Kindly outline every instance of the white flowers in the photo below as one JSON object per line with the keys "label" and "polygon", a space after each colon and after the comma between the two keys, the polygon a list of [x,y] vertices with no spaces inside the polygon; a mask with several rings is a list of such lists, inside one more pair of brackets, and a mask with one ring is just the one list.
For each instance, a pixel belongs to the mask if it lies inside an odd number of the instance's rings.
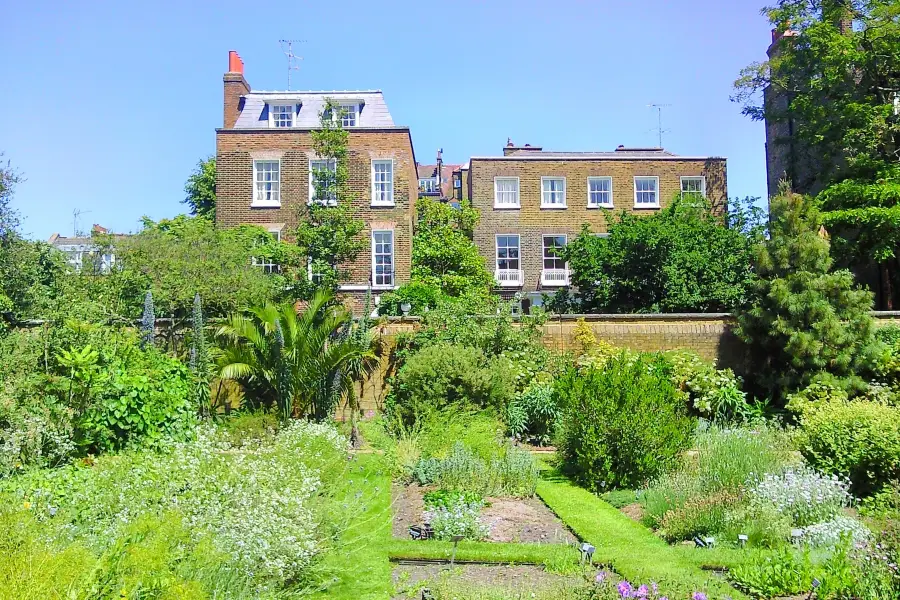
{"label": "white flowers", "polygon": [[463,536],[467,539],[480,540],[486,538],[490,532],[490,527],[480,522],[480,512],[484,505],[483,500],[468,501],[462,497],[449,500],[446,505],[437,506],[426,512],[425,517],[430,523],[437,539],[448,540],[457,535]]}
{"label": "white flowers", "polygon": [[834,548],[846,537],[855,546],[867,544],[872,538],[872,533],[867,527],[857,520],[844,516],[838,516],[831,520],[802,528],[801,542],[812,547]]}
{"label": "white flowers", "polygon": [[849,506],[854,499],[849,491],[849,483],[835,476],[824,475],[806,467],[799,467],[787,471],[781,475],[766,474],[751,490],[751,496],[754,502],[760,505],[773,505],[779,511],[790,515],[793,524],[801,527],[815,524],[831,519],[839,514],[842,508]]}

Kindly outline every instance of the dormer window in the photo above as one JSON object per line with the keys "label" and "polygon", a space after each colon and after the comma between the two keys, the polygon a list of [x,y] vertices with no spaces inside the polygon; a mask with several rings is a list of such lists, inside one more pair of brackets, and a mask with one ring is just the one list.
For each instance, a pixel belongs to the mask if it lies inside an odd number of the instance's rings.
{"label": "dormer window", "polygon": [[276,128],[293,127],[294,121],[294,105],[282,105],[274,104],[270,106],[270,119],[272,126]]}
{"label": "dormer window", "polygon": [[323,118],[335,120],[340,119],[341,127],[353,127],[357,126],[359,110],[359,103],[332,103],[332,107],[325,110]]}
{"label": "dormer window", "polygon": [[419,178],[419,190],[424,193],[435,193],[439,191],[436,178]]}

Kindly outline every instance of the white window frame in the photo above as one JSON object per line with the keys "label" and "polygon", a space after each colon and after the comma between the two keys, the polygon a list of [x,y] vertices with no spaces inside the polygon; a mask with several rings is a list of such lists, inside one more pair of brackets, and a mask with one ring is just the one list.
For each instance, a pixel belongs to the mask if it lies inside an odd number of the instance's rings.
{"label": "white window frame", "polygon": [[[561,258],[555,257],[547,257],[546,252],[547,248],[544,241],[548,238],[563,238],[564,242],[563,247],[566,247],[568,242],[568,234],[552,233],[548,234],[542,234],[542,270],[546,270],[546,260],[562,260]],[[568,263],[564,263],[563,269],[568,270]],[[556,267],[552,268],[556,270]]]}
{"label": "white window frame", "polygon": [[[562,176],[541,176],[541,209],[563,209],[567,208],[567,201],[566,197],[567,185],[566,177]],[[560,190],[545,190],[544,186],[546,182],[552,181],[555,180],[562,180],[561,200],[562,199],[561,203],[556,203],[548,202],[547,197],[548,193],[552,199],[553,194],[559,194]]]}
{"label": "white window frame", "polygon": [[[522,236],[518,233],[497,233],[495,236],[495,282],[500,287],[521,287],[524,283],[524,279],[522,249]],[[518,255],[516,259],[518,266],[516,269],[502,269],[506,272],[516,272],[515,278],[511,279],[501,280],[500,275],[501,270],[500,265],[501,258],[499,256],[499,237],[515,237],[517,240],[517,249]],[[513,260],[508,257],[501,260]],[[507,245],[503,248],[511,248],[512,246]]]}
{"label": "white window frame", "polygon": [[[277,208],[281,206],[281,175],[282,171],[280,158],[276,159],[254,159],[253,162],[252,196],[251,207],[273,207]],[[277,194],[277,200],[260,198],[260,191],[257,184],[265,182],[258,182],[259,166],[263,163],[274,163],[278,165]]]}
{"label": "white window frame", "polygon": [[[371,231],[371,245],[372,289],[394,289],[395,285],[395,262],[396,252],[394,229],[376,229]],[[378,283],[378,275],[376,271],[376,257],[383,254],[376,254],[376,235],[390,233],[390,245],[391,243],[389,283]],[[380,276],[385,278],[385,273]]]}
{"label": "white window frame", "polygon": [[[613,182],[611,176],[589,176],[587,179],[587,208],[614,208],[613,193]],[[608,195],[609,201],[604,203],[593,202],[591,186],[592,181],[608,181]]]}
{"label": "white window frame", "polygon": [[424,193],[434,193],[439,191],[436,177],[431,177],[427,178],[419,178],[419,186],[420,190]]}
{"label": "white window frame", "polygon": [[326,199],[324,202],[315,198],[316,192],[314,173],[314,163],[326,163],[326,168],[332,164],[334,165],[334,171],[336,174],[337,164],[336,159],[325,159],[311,158],[309,161],[309,185],[308,204],[312,204],[314,202],[328,206],[337,206],[337,198]]}
{"label": "white window frame", "polygon": [[[563,233],[550,233],[541,235],[541,282],[542,286],[553,287],[564,287],[569,285],[569,266],[568,262],[564,262],[562,268],[554,267],[548,268],[546,261],[550,260],[555,262],[563,259],[557,257],[547,256],[547,247],[545,241],[549,238],[563,238],[563,249],[568,245],[568,235]],[[547,271],[552,271],[557,272],[562,271],[563,276],[562,280],[555,278],[547,278]]]}
{"label": "white window frame", "polygon": [[[391,207],[395,206],[394,197],[394,166],[393,159],[373,159],[371,166],[371,176],[372,180],[371,189],[371,206],[386,206]],[[380,183],[376,181],[376,165],[390,164],[390,181]],[[388,200],[376,199],[382,192],[375,186],[386,184],[388,187],[386,191],[388,196]]]}
{"label": "white window frame", "polygon": [[[494,179],[494,209],[520,209],[520,179],[516,176],[496,176]],[[515,181],[514,202],[500,202],[500,193],[508,194],[512,192],[506,191],[500,192],[498,189],[498,181],[502,181]]]}
{"label": "white window frame", "polygon": [[[263,258],[258,258],[254,256],[251,256],[251,265],[262,268],[264,273],[269,274],[279,274],[281,271],[279,263],[270,262]],[[269,228],[268,232],[273,235],[276,241],[281,241],[281,229]]]}
{"label": "white window frame", "polygon": [[[353,128],[359,125],[360,102],[338,101],[331,101],[331,120],[336,123],[340,116],[341,128]],[[352,114],[352,120],[350,117]]]}
{"label": "white window frame", "polygon": [[[634,176],[633,180],[634,196],[634,209],[651,209],[660,207],[660,182],[658,176]],[[640,203],[638,201],[638,181],[654,181],[655,185],[655,202],[651,203],[644,202]],[[641,191],[641,193],[647,193],[647,191]]]}
{"label": "white window frame", "polygon": [[[268,104],[268,108],[269,128],[275,128],[282,129],[295,127],[297,122],[297,115],[296,104],[292,103],[282,103],[272,102]],[[276,113],[276,107],[286,107],[290,109],[289,112],[291,121],[289,125],[278,126],[277,121],[275,117]]]}
{"label": "white window frame", "polygon": [[692,192],[685,192],[684,185],[686,180],[700,180],[701,183],[700,186],[701,187],[700,192],[701,197],[706,198],[706,177],[697,175],[697,176],[680,176],[680,182],[681,198],[683,199],[686,193],[694,193]]}

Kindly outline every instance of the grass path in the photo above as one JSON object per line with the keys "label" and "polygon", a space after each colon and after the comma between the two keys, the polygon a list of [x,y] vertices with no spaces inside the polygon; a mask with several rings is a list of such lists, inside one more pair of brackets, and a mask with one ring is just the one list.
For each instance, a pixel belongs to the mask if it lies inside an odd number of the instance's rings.
{"label": "grass path", "polygon": [[634,582],[656,581],[662,586],[675,588],[681,592],[704,591],[712,598],[730,597],[735,600],[747,598],[713,572],[699,568],[706,562],[724,566],[732,562],[733,556],[726,551],[703,551],[689,550],[670,546],[642,525],[634,521],[600,498],[575,484],[554,470],[544,469],[536,493],[578,536],[595,546],[594,562],[608,566],[624,577]]}

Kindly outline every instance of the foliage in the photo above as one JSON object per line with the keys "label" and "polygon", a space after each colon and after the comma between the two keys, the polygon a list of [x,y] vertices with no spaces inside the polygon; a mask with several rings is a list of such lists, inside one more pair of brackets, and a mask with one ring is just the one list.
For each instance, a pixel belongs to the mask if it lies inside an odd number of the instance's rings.
{"label": "foliage", "polygon": [[[206,544],[209,551],[220,555],[216,561],[221,569],[231,565],[241,574],[236,580],[276,589],[301,583],[314,557],[326,549],[328,528],[342,526],[336,518],[340,511],[331,509],[328,495],[339,486],[345,469],[346,440],[329,427],[297,421],[281,432],[271,444],[255,446],[252,452],[237,452],[210,428],[199,429],[196,440],[177,444],[164,453],[137,452],[96,459],[92,467],[76,465],[54,470],[36,471],[7,481],[2,488],[4,504],[23,507],[39,524],[40,536],[54,546],[80,545],[99,555],[118,552],[119,544],[128,543],[135,519],[163,519],[185,525],[181,542],[167,552],[177,552],[177,545],[189,550],[196,544]],[[167,553],[162,560],[174,560]]]}
{"label": "foliage", "polygon": [[801,540],[806,545],[816,548],[827,548],[832,549],[840,545],[844,539],[849,540],[853,546],[863,546],[872,538],[872,534],[867,527],[855,519],[845,516],[839,515],[830,520],[816,523],[803,528]]}
{"label": "foliage", "polygon": [[738,588],[754,597],[765,598],[798,594],[812,589],[812,566],[808,553],[797,553],[788,548],[784,547],[762,556],[730,571],[729,576]]}
{"label": "foliage", "polygon": [[513,401],[507,406],[507,425],[512,435],[541,445],[548,444],[555,435],[562,413],[554,398],[552,384],[548,382],[536,382],[517,395]]}
{"label": "foliage", "polygon": [[436,507],[440,506],[447,507],[460,500],[470,504],[483,501],[483,497],[476,493],[472,492],[449,491],[447,490],[439,489],[426,492],[423,496],[423,502],[426,507]]}
{"label": "foliage", "polygon": [[[351,315],[343,306],[336,305],[330,292],[319,291],[309,302],[305,310],[299,315],[293,303],[269,304],[231,315],[218,327],[217,334],[221,346],[217,354],[218,377],[240,381],[252,406],[278,407],[280,414],[308,415],[320,420],[328,418],[339,401],[355,383],[355,378],[373,366],[375,361],[372,333],[366,332],[362,342],[350,337]],[[357,363],[361,364],[360,371],[352,367]]]}
{"label": "foliage", "polygon": [[[528,452],[513,446],[507,446],[498,450],[493,456],[486,460],[481,458],[463,443],[456,441],[447,456],[434,465],[434,473],[431,481],[441,489],[450,491],[474,493],[481,496],[528,497],[533,496],[538,476],[537,469],[532,458]],[[421,470],[417,466],[416,473]]]}
{"label": "foliage", "polygon": [[182,201],[190,207],[190,214],[214,220],[216,207],[216,159],[213,155],[206,159],[198,161],[197,166],[188,179],[184,189],[186,196]]}
{"label": "foliage", "polygon": [[871,293],[856,288],[849,271],[832,272],[828,240],[820,234],[821,216],[808,197],[786,192],[771,201],[770,238],[755,248],[753,266],[759,277],[752,289],[751,304],[737,312],[737,334],[747,343],[752,371],[758,375],[755,379],[764,394],[782,402],[786,395],[807,385],[818,375],[825,373],[840,377],[853,377],[871,370],[877,348],[874,338],[874,326],[869,312],[872,307]]}
{"label": "foliage", "polygon": [[736,377],[731,369],[716,369],[715,363],[709,364],[692,351],[679,350],[665,353],[666,358],[671,362],[673,370],[673,382],[679,390],[684,393],[693,409],[702,416],[714,421],[723,421],[748,420],[751,411],[748,406],[746,395],[740,388],[740,379]]}
{"label": "foliage", "polygon": [[843,509],[850,506],[853,499],[849,491],[849,484],[835,476],[825,476],[811,469],[805,468],[794,468],[779,474],[767,473],[750,491],[751,503],[770,505],[779,512],[790,516],[792,526],[804,527],[831,520],[841,514]]}
{"label": "foliage", "polygon": [[383,315],[399,315],[401,303],[408,302],[411,307],[410,314],[420,315],[453,298],[464,296],[480,299],[488,298],[493,282],[493,277],[472,238],[480,214],[466,201],[461,201],[458,208],[431,198],[420,198],[416,203],[417,220],[412,249],[412,263],[411,280],[396,291],[384,295],[378,311]]}
{"label": "foliage", "polygon": [[592,368],[579,372],[573,369],[557,381],[554,391],[555,402],[564,409],[560,448],[564,470],[589,489],[599,492],[618,487],[636,487],[675,466],[679,454],[689,444],[694,424],[672,385],[670,367],[660,355],[640,356],[636,358],[622,354],[610,360],[601,370]]}
{"label": "foliage", "polygon": [[316,199],[298,206],[297,244],[302,255],[306,257],[313,277],[309,279],[302,277],[298,290],[302,297],[311,297],[317,288],[336,291],[338,282],[347,279],[346,263],[353,261],[364,248],[365,243],[360,234],[365,226],[364,221],[358,218],[352,206],[357,195],[349,187],[349,134],[342,126],[342,120],[338,114],[340,106],[328,100],[320,117],[320,126],[311,131],[312,148],[318,159],[332,163],[334,168],[316,168],[311,174]]}
{"label": "foliage", "polygon": [[409,357],[396,376],[387,404],[387,411],[405,423],[411,424],[428,413],[447,409],[488,408],[500,409],[512,398],[515,383],[511,378],[509,361],[501,357],[488,359],[479,348],[440,343],[425,348]]}
{"label": "foliage", "polygon": [[441,540],[449,540],[455,536],[463,536],[464,539],[479,540],[486,538],[490,532],[490,528],[479,520],[481,510],[484,506],[484,500],[467,498],[463,494],[455,497],[447,497],[443,503],[426,505],[425,519],[431,524],[434,531],[435,538]]}
{"label": "foliage", "polygon": [[641,216],[622,211],[610,224],[608,237],[597,237],[586,228],[562,253],[570,265],[572,284],[580,290],[582,312],[628,313],[637,312],[729,312],[744,302],[747,290],[753,279],[749,258],[752,244],[759,236],[759,228],[754,226],[747,233],[738,226],[738,217],[716,215],[709,206],[694,199],[689,201],[676,199],[671,205],[650,216]]}
{"label": "foliage", "polygon": [[810,407],[801,415],[799,448],[811,465],[826,473],[849,478],[852,491],[859,496],[866,496],[878,490],[893,479],[900,477],[900,409],[865,400],[850,401],[834,400]]}
{"label": "foliage", "polygon": [[252,264],[252,257],[262,257],[287,267],[298,263],[297,249],[276,240],[261,227],[249,225],[218,230],[210,219],[181,217],[156,223],[145,218],[142,232],[116,241],[117,268],[109,275],[95,276],[84,275],[73,281],[74,292],[97,299],[107,313],[129,319],[138,317],[146,290],[151,290],[157,316],[173,316],[181,322],[190,318],[195,295],[199,293],[203,299],[207,315],[222,316],[232,311],[280,297],[286,288],[288,280],[285,275],[267,274]]}
{"label": "foliage", "polygon": [[881,326],[876,331],[876,338],[884,345],[876,367],[876,371],[879,376],[891,384],[896,388],[900,382],[900,327],[893,325]]}
{"label": "foliage", "polygon": [[[765,12],[777,32],[791,31],[781,39],[767,62],[747,66],[735,84],[738,92],[735,99],[744,103],[744,112],[753,118],[775,124],[790,124],[790,138],[773,138],[772,144],[789,150],[788,176],[802,189],[820,190],[827,224],[835,239],[836,255],[858,265],[878,263],[889,309],[896,294],[898,243],[900,239],[900,190],[896,157],[900,126],[895,107],[896,90],[900,89],[900,32],[895,1],[873,0],[848,2],[780,0]],[[835,25],[842,19],[852,19],[853,27],[842,28]]]}
{"label": "foliage", "polygon": [[[779,528],[780,523],[772,523],[772,511],[747,511],[743,509],[745,488],[754,484],[767,473],[780,473],[796,459],[791,457],[791,447],[785,434],[777,429],[766,428],[752,429],[747,428],[727,429],[716,425],[699,429],[694,439],[695,451],[683,457],[679,468],[661,476],[648,488],[640,492],[639,499],[644,509],[643,522],[649,526],[658,528],[668,517],[668,526],[664,534],[670,539],[680,539],[681,533],[719,534],[726,530],[758,525],[752,543],[767,543],[773,536],[770,530]],[[703,511],[705,504],[728,509],[730,514],[724,515],[720,511],[715,522]],[[789,524],[784,523],[780,533],[785,535]],[[668,516],[674,510],[678,515]],[[739,533],[753,533],[748,530]]]}
{"label": "foliage", "polygon": [[195,297],[192,318],[192,333],[190,357],[190,367],[193,377],[195,390],[194,395],[195,403],[201,416],[209,416],[210,404],[210,388],[212,369],[212,364],[206,336],[201,299],[198,293]]}

